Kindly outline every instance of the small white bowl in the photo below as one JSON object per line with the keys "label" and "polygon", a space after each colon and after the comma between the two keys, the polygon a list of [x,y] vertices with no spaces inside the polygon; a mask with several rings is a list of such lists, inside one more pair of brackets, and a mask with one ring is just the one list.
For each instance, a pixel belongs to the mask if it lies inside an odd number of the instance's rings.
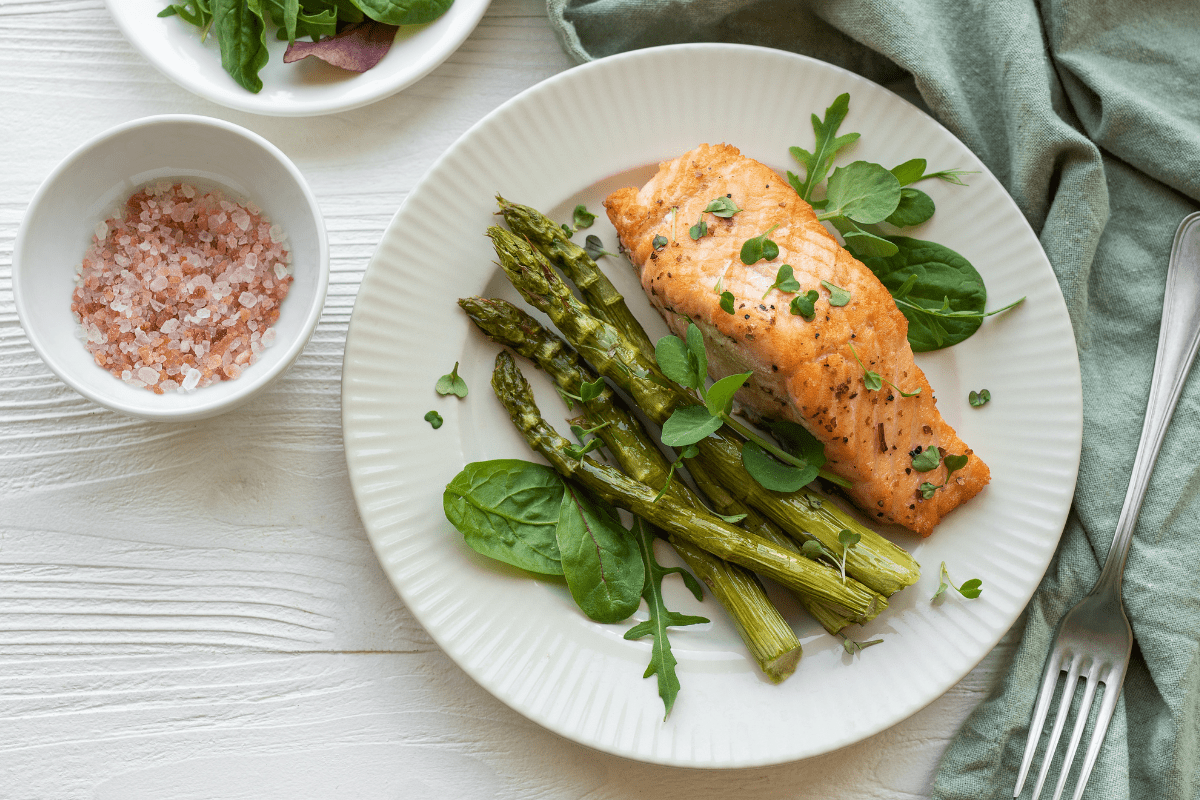
{"label": "small white bowl", "polygon": [[[258,393],[292,364],[314,331],[323,308],[329,272],[327,235],[318,205],[299,170],[279,149],[257,134],[222,120],[190,115],[164,115],[135,120],[105,132],[74,151],[46,179],[30,203],[14,244],[12,279],[17,313],[31,343],[50,369],[82,395],[110,409],[144,419],[167,421],[195,420],[228,411]],[[202,190],[220,189],[229,199],[255,202],[270,220],[284,229],[293,259],[294,280],[280,308],[275,343],[236,379],[221,381],[189,393],[170,391],[162,395],[129,385],[97,365],[76,333],[78,321],[70,309],[76,274],[98,223],[122,214],[126,199],[145,185],[161,180],[190,183]]]}

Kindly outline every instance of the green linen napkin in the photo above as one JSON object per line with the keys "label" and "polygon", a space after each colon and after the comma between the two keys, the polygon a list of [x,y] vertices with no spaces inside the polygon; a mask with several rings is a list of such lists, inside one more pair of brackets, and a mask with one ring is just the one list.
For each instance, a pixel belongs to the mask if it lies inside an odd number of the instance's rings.
{"label": "green linen napkin", "polygon": [[[670,42],[718,41],[765,45],[813,56],[860,73],[926,108],[978,154],[1010,192],[1036,232],[1054,267],[1075,327],[1083,374],[1084,436],[1078,487],[1061,546],[1019,625],[1020,644],[999,686],[970,717],[941,762],[934,797],[973,800],[1011,798],[1035,693],[1055,626],[1063,613],[1090,589],[1108,550],[1135,456],[1155,353],[1169,248],[1181,218],[1200,208],[1200,7],[1195,0],[1163,0],[1150,4],[1118,0],[841,0],[805,3],[793,0],[548,0],[549,15],[566,50],[579,61]],[[1125,689],[1085,797],[1193,800],[1200,795],[1200,367],[1185,387],[1146,498],[1129,557],[1124,594],[1137,642]]]}

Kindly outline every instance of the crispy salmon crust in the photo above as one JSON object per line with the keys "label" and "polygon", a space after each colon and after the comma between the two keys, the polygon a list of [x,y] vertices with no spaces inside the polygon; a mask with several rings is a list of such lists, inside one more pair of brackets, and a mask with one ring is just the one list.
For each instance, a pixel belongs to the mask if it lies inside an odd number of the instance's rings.
{"label": "crispy salmon crust", "polygon": [[[737,399],[764,416],[794,421],[813,433],[825,446],[827,468],[853,483],[848,493],[873,518],[902,525],[926,537],[946,514],[979,492],[991,478],[987,465],[967,447],[938,412],[934,395],[907,342],[907,322],[880,281],[823,227],[809,204],[769,167],[746,157],[731,145],[704,145],[664,164],[641,190],[631,187],[612,192],[603,205],[639,272],[643,288],[673,331],[683,337],[689,319],[704,332],[713,377],[749,371],[754,373]],[[946,482],[945,465],[923,474],[911,466],[917,448],[939,447],[943,454],[966,454],[969,462],[928,500],[918,488],[926,481],[939,486]],[[820,293],[813,320],[789,313],[792,294],[770,288],[784,263],[791,265],[802,294],[813,288]],[[747,266],[739,258],[743,243],[777,225],[768,237],[779,246],[779,257]],[[915,396],[904,397],[885,383],[880,391],[866,390],[863,372],[851,347],[869,370]],[[742,211],[726,220],[702,210],[720,195],[730,197]],[[852,299],[844,307],[833,307],[822,280],[849,291]],[[694,242],[687,232],[702,217],[709,234]],[[734,294],[734,315],[720,309],[720,290]],[[652,242],[660,234],[668,239],[667,247],[655,252]]]}

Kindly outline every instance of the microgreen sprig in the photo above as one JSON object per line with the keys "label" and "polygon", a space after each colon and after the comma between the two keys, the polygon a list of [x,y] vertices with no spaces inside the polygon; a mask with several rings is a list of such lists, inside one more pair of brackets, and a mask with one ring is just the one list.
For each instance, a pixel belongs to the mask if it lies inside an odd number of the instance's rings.
{"label": "microgreen sprig", "polygon": [[805,293],[796,295],[791,301],[790,306],[790,313],[794,315],[799,315],[812,320],[815,316],[815,303],[819,298],[819,293],[815,290],[810,290]]}
{"label": "microgreen sprig", "polygon": [[800,284],[794,277],[794,271],[790,264],[783,264],[778,270],[775,281],[762,296],[763,300],[769,295],[772,290],[777,289],[782,292],[791,293],[799,292]]}
{"label": "microgreen sprig", "polygon": [[991,398],[991,392],[987,389],[983,389],[977,392],[973,390],[968,394],[968,401],[971,407],[981,407],[989,402]]}
{"label": "microgreen sprig", "polygon": [[883,643],[884,640],[880,639],[858,642],[850,639],[843,634],[839,632],[838,636],[842,639],[842,643],[845,651],[852,656],[861,653],[861,651],[871,646]]}
{"label": "microgreen sprig", "polygon": [[590,213],[584,205],[580,204],[575,207],[572,217],[573,225],[563,223],[561,227],[568,239],[572,237],[574,232],[591,227],[595,223],[596,216]]}
{"label": "microgreen sprig", "polygon": [[869,391],[877,391],[881,389],[883,383],[886,383],[898,392],[902,397],[910,397],[918,395],[921,391],[921,386],[912,392],[906,392],[902,390],[892,382],[882,378],[879,374],[866,368],[854,347],[853,343],[848,343],[851,351],[859,365],[863,369],[864,375],[863,379],[864,385]]}
{"label": "microgreen sprig", "polygon": [[819,284],[830,293],[829,304],[834,307],[845,307],[851,300],[851,294],[850,292],[827,281],[823,280]]}
{"label": "microgreen sprig", "polygon": [[667,247],[669,240],[664,235],[658,234],[652,240],[652,248],[656,251],[660,251]]}
{"label": "microgreen sprig", "polygon": [[618,255],[605,249],[601,239],[597,236],[593,234],[588,234],[585,240],[584,249],[589,258],[595,261],[604,256],[613,256]]}
{"label": "microgreen sprig", "polygon": [[424,415],[423,419],[430,424],[432,428],[436,430],[441,427],[444,421],[440,414],[435,410],[431,410]]}
{"label": "microgreen sprig", "polygon": [[666,493],[672,482],[675,472],[685,458],[688,459],[696,457],[699,453],[698,447],[694,445],[689,445],[681,451],[679,456],[671,463],[666,481],[654,498],[652,502],[656,502]]}
{"label": "microgreen sprig", "polygon": [[[937,490],[948,485],[952,473],[965,467],[968,462],[968,455],[946,455],[942,462],[946,468],[946,475],[942,485],[935,485],[929,482],[923,482],[919,488],[924,499],[932,499]],[[930,448],[924,452],[932,451],[938,453],[937,448]]]}
{"label": "microgreen sprig", "polygon": [[779,246],[767,236],[780,226],[775,224],[762,234],[747,240],[741,247],[740,258],[744,265],[751,265],[760,260],[772,261],[779,256]]}
{"label": "microgreen sprig", "polygon": [[468,393],[468,388],[466,383],[458,374],[459,363],[456,362],[451,372],[440,377],[435,386],[435,391],[440,395],[444,396],[452,394],[460,398],[465,398]]}
{"label": "microgreen sprig", "polygon": [[735,307],[734,309],[735,297],[730,291],[721,291],[720,296],[719,305],[722,310],[729,314],[735,314]]}
{"label": "microgreen sprig", "polygon": [[744,209],[739,209],[729,196],[722,196],[714,199],[705,207],[704,213],[712,213],[716,216],[723,218],[730,218]]}
{"label": "microgreen sprig", "polygon": [[937,601],[947,589],[952,587],[964,597],[970,599],[974,599],[980,596],[982,584],[981,579],[972,579],[965,582],[960,586],[955,587],[950,578],[945,562],[943,561],[940,568],[940,584],[930,602]]}

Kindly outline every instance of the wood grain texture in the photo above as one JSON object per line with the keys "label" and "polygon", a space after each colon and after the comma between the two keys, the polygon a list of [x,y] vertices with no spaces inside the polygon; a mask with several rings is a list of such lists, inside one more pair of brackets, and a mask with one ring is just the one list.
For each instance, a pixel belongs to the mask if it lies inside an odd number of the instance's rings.
{"label": "wood grain texture", "polygon": [[[2,139],[12,157],[0,176],[0,720],[0,796],[5,800],[182,798],[564,798],[879,798],[925,798],[937,760],[963,718],[994,683],[1012,648],[1004,644],[951,692],[906,722],[844,751],[787,766],[722,773],[646,766],[599,754],[548,733],[490,697],[445,657],[403,607],[376,562],[356,514],[342,454],[339,404],[341,355],[353,302],[368,259],[392,215],[437,156],[479,118],[521,90],[568,67],[537,0],[495,0],[477,30],[447,62],[401,94],[354,112],[309,119],[276,119],[232,112],[186,93],[151,68],[122,37],[99,0],[0,0],[0,96],[7,113]],[[24,208],[45,175],[76,145],[119,122],[156,113],[196,113],[225,118],[258,132],[282,148],[307,175],[328,222],[333,275],[318,331],[292,371],[251,404],[214,420],[176,425],[137,422],[101,410],[62,385],[35,355],[16,320],[11,287],[12,246]],[[798,678],[782,690],[804,690]]]}

